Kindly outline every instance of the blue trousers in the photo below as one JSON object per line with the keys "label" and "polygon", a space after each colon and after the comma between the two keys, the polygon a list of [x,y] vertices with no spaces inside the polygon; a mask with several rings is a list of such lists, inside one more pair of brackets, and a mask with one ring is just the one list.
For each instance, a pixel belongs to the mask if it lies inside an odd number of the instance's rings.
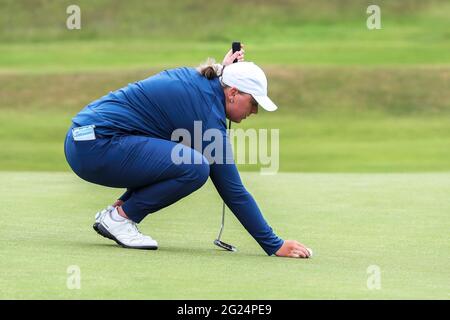
{"label": "blue trousers", "polygon": [[72,170],[81,178],[92,183],[110,187],[124,188],[128,190],[120,199],[124,201],[122,208],[130,219],[138,224],[147,215],[170,205],[200,188],[207,180],[209,176],[209,164],[207,160],[202,154],[191,148],[184,146],[182,152],[187,152],[191,158],[191,164],[174,164],[171,159],[172,148],[177,144],[172,141],[148,137],[131,135],[108,137],[98,137],[94,140],[86,141],[74,141],[70,128],[65,141],[65,156]]}

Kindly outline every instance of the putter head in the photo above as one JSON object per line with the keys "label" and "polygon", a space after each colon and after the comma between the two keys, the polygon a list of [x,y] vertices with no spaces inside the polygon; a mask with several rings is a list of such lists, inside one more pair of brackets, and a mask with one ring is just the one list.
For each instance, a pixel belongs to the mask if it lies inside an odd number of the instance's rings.
{"label": "putter head", "polygon": [[236,247],[233,246],[229,244],[225,243],[220,240],[217,239],[213,241],[215,245],[228,251],[235,252],[237,251]]}

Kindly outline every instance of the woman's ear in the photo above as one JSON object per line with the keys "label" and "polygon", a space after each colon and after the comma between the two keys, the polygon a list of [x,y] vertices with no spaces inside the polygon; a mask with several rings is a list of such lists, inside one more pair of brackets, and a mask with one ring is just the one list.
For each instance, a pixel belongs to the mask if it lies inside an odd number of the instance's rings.
{"label": "woman's ear", "polygon": [[231,87],[229,93],[230,91],[231,96],[232,96],[234,97],[239,91],[237,88],[233,87]]}
{"label": "woman's ear", "polygon": [[229,103],[234,103],[234,97],[239,91],[234,87],[228,87],[224,90],[227,101],[231,102]]}
{"label": "woman's ear", "polygon": [[229,90],[228,95],[230,102],[230,103],[234,103],[234,101],[236,94],[240,91],[237,88],[233,87],[232,86]]}

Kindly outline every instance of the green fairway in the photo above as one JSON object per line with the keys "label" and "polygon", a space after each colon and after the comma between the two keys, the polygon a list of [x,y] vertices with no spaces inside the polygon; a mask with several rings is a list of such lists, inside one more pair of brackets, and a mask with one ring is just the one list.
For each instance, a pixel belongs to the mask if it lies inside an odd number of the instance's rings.
{"label": "green fairway", "polygon": [[[57,73],[108,70],[116,70],[134,68],[150,68],[159,67],[163,68],[174,67],[181,65],[196,65],[208,56],[215,57],[219,60],[224,56],[224,43],[161,43],[155,44],[147,43],[145,39],[134,41],[117,39],[113,41],[56,42],[7,44],[0,45],[0,73],[8,74],[15,73],[27,74],[34,73],[40,74],[48,72]],[[341,42],[327,41],[323,43],[311,42],[266,44],[247,40],[248,61],[256,61],[262,65],[268,64],[289,65],[364,65],[368,66],[385,65],[392,66],[425,65],[429,63],[440,65],[450,65],[450,55],[442,53],[450,51],[450,42],[434,44],[411,42],[368,41],[361,36],[360,42],[351,41]],[[273,58],[273,52],[277,52],[277,62]]]}
{"label": "green fairway", "polygon": [[[220,227],[221,201],[209,182],[195,194],[147,218],[141,225],[141,229],[159,241],[160,248],[156,251],[143,251],[123,249],[96,234],[91,228],[94,213],[117,197],[121,190],[105,188],[89,184],[68,173],[30,173],[2,172],[0,176],[0,192],[3,196],[2,217],[1,249],[0,272],[0,298],[37,298],[90,299],[94,298],[135,299],[334,299],[410,299],[425,298],[448,299],[450,294],[448,259],[450,252],[448,245],[450,174],[285,174],[265,177],[255,173],[242,174],[244,183],[260,204],[265,216],[278,235],[286,239],[295,238],[314,249],[315,256],[308,260],[268,257],[231,214],[227,214],[224,239],[239,247],[237,253],[223,252],[212,244]],[[81,288],[69,290],[66,285],[68,266],[79,266],[81,273]],[[370,266],[379,266],[381,288],[369,290],[366,284],[371,274],[366,272]]]}
{"label": "green fairway", "polygon": [[[366,9],[372,2],[367,0],[323,1],[290,0],[282,3],[267,1],[249,1],[235,5],[218,0],[207,2],[178,0],[168,3],[151,1],[143,3],[139,0],[119,1],[97,1],[81,0],[77,2],[82,12],[82,25],[80,30],[68,30],[64,23],[67,18],[66,9],[71,1],[49,1],[37,4],[29,0],[4,0],[0,17],[4,27],[0,29],[0,73],[55,73],[137,68],[167,67],[190,64],[196,64],[209,55],[221,59],[224,54],[224,46],[228,46],[233,40],[240,39],[246,44],[247,59],[262,65],[275,64],[282,66],[300,65],[389,66],[440,65],[450,65],[450,42],[448,13],[450,9],[448,0],[423,1],[409,0],[376,2],[382,7],[382,29],[370,32],[365,24],[368,17]],[[218,12],[227,19],[218,19]]]}
{"label": "green fairway", "polygon": [[[5,0],[0,17],[5,26],[0,31],[0,134],[2,146],[0,150],[0,170],[33,170],[59,171],[68,169],[63,156],[62,142],[71,118],[88,103],[131,82],[145,78],[167,68],[179,66],[195,66],[210,56],[220,61],[233,40],[240,39],[246,44],[246,59],[264,66],[269,79],[269,94],[280,108],[275,115],[263,112],[235,128],[280,128],[280,171],[311,172],[405,172],[450,171],[450,79],[449,4],[445,1],[422,2],[413,0],[399,1],[381,1],[383,24],[382,30],[369,31],[366,26],[368,1],[316,1],[294,0],[281,4],[264,1],[233,6],[216,0],[203,4],[182,0],[171,1],[171,7],[155,2],[126,1],[79,1],[83,19],[82,29],[69,31],[65,26],[67,1],[48,1],[39,5],[29,0],[14,1]],[[229,18],[217,21],[216,12],[223,12]],[[258,166],[244,165],[240,169],[257,170]]]}
{"label": "green fairway", "polygon": [[[405,172],[450,171],[450,92],[448,85],[450,78],[450,68],[418,68],[401,69],[389,68],[371,69],[323,68],[307,68],[297,67],[288,69],[267,68],[272,85],[270,89],[271,95],[280,107],[275,114],[261,111],[240,124],[233,124],[233,128],[279,129],[280,147],[279,162],[281,171],[324,172]],[[0,170],[35,170],[60,171],[68,169],[63,152],[63,141],[72,117],[91,101],[130,82],[144,78],[160,70],[152,69],[148,71],[133,71],[93,73],[34,75],[0,75],[0,97],[3,103],[0,107],[0,135],[3,147],[0,151]],[[259,170],[257,165],[243,165],[242,170]]]}
{"label": "green fairway", "polygon": [[[428,117],[426,121],[419,117],[388,118],[379,116],[341,117],[305,117],[287,114],[283,115],[261,114],[240,125],[232,125],[236,128],[278,129],[280,134],[280,150],[279,157],[273,156],[272,160],[279,159],[279,171],[327,172],[448,172],[450,168],[450,119],[441,117]],[[25,114],[13,111],[0,114],[0,132],[4,139],[0,153],[0,163],[3,170],[63,171],[70,170],[64,156],[64,136],[70,124],[70,119],[72,115],[47,111],[38,113],[32,112]],[[256,171],[265,166],[259,163],[238,165],[243,171]],[[247,162],[249,149],[247,141]]]}
{"label": "green fairway", "polygon": [[[450,6],[449,0],[363,0],[205,1],[77,0],[81,13],[81,30],[67,30],[67,6],[74,4],[72,0],[0,0],[0,193],[2,197],[0,237],[0,299],[402,299],[450,299],[450,249],[449,245],[450,215]],[[296,239],[314,250],[313,260],[268,257],[228,209],[223,240],[238,247],[238,253],[223,252],[212,244],[220,228],[222,201],[210,181],[194,194],[144,220],[139,228],[159,241],[158,251],[127,250],[96,234],[92,228],[94,214],[119,197],[123,190],[106,188],[84,182],[73,174],[65,160],[63,142],[72,118],[87,104],[114,90],[173,67],[197,66],[211,56],[220,62],[234,40],[245,43],[245,59],[261,66],[267,74],[269,95],[279,108],[274,114],[263,110],[231,128],[279,130],[279,174],[259,175],[261,165],[239,164],[242,179],[276,233],[284,239]],[[380,5],[382,29],[367,29],[368,5]],[[71,290],[66,286],[69,266],[80,267],[82,288]],[[381,272],[381,289],[368,289],[373,267]]]}

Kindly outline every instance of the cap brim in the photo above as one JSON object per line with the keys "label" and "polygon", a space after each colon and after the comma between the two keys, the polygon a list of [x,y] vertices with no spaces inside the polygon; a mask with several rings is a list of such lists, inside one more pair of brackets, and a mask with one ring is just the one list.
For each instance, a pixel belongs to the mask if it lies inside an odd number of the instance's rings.
{"label": "cap brim", "polygon": [[267,111],[271,112],[277,110],[277,107],[273,102],[268,96],[259,96],[253,95],[254,98],[258,103],[262,107]]}

